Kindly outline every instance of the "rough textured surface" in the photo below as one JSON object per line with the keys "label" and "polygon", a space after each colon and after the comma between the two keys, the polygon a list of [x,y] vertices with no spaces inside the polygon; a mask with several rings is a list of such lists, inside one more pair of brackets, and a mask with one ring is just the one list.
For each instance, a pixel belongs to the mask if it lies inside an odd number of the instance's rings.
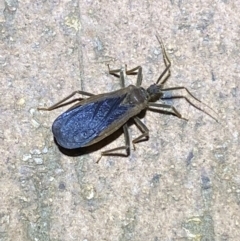
{"label": "rough textured surface", "polygon": [[[54,241],[67,240],[91,241],[96,240],[150,240],[154,241],[181,240],[209,240],[234,241],[240,240],[240,187],[239,134],[240,96],[239,89],[240,67],[240,56],[239,51],[240,35],[239,1],[170,1],[56,1],[28,1],[6,0],[0,2],[0,69],[1,82],[0,151],[2,157],[0,171],[0,240],[50,240]],[[166,86],[186,86],[196,96],[208,104],[218,112],[220,123],[216,122],[208,116],[192,107],[185,100],[176,100],[172,102],[184,116],[188,118],[188,122],[175,117],[147,111],[144,121],[150,131],[150,138],[148,142],[139,143],[129,158],[115,157],[104,157],[99,164],[95,163],[102,151],[122,145],[123,140],[122,136],[100,149],[87,154],[74,157],[63,155],[54,143],[50,127],[53,121],[66,107],[50,112],[39,112],[36,107],[52,105],[75,90],[81,89],[95,94],[114,90],[120,87],[118,81],[108,74],[106,64],[116,68],[126,63],[130,67],[143,65],[144,87],[156,81],[163,68],[162,57],[159,45],[155,37],[156,31],[161,35],[172,63],[172,74]],[[140,134],[135,126],[131,126],[132,137]],[[136,81],[132,77],[128,83]]]}

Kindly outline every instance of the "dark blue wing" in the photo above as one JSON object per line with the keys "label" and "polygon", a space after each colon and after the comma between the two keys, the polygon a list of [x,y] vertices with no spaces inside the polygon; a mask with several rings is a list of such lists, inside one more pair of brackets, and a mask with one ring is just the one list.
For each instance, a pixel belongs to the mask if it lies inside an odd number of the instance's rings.
{"label": "dark blue wing", "polygon": [[86,104],[82,106],[78,106],[65,112],[56,119],[53,124],[52,129],[55,138],[59,145],[63,147],[68,149],[72,149],[86,146],[89,143],[97,137],[98,137],[101,132],[115,121],[122,117],[127,111],[130,107],[129,105],[120,105],[126,95],[121,96],[113,98],[107,98],[104,100],[99,101]]}

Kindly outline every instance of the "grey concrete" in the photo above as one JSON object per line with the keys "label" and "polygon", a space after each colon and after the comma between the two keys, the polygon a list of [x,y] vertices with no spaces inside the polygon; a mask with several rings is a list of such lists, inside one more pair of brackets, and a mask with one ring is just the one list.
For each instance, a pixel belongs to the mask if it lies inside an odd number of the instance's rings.
{"label": "grey concrete", "polygon": [[[239,42],[240,38],[239,1],[130,1],[29,1],[5,0],[0,3],[0,69],[1,86],[0,91],[0,142],[1,146],[0,189],[0,240],[50,240],[54,241],[137,240],[167,241],[172,240],[208,240],[235,241],[240,240],[240,214],[239,107],[240,103],[239,82],[240,69]],[[143,86],[147,87],[156,80],[164,67],[160,48],[155,36],[157,31],[166,45],[168,55],[172,62],[172,74],[165,86],[185,86],[197,97],[217,112],[218,123],[204,113],[191,106],[184,100],[175,100],[171,102],[189,121],[185,121],[172,116],[155,113],[149,111],[143,119],[150,131],[150,141],[138,143],[129,158],[117,157],[103,157],[99,164],[95,164],[102,151],[124,144],[123,136],[105,146],[88,154],[72,157],[62,154],[54,143],[51,131],[51,125],[54,119],[68,107],[61,108],[51,112],[37,111],[37,107],[50,106],[75,90],[84,90],[95,94],[115,90],[120,86],[117,80],[108,74],[106,63],[115,69],[126,63],[130,68],[142,64],[144,77]],[[130,127],[133,139],[140,133],[134,125]],[[129,79],[129,83],[134,83],[135,77]]]}

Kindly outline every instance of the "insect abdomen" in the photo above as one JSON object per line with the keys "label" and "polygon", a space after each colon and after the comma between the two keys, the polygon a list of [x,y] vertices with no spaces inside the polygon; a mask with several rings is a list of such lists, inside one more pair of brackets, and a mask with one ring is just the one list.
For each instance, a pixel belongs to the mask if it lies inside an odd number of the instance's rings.
{"label": "insect abdomen", "polygon": [[105,128],[109,127],[114,121],[121,119],[131,106],[132,105],[127,105],[121,104],[127,94],[116,97],[107,98],[104,100],[89,103],[82,106],[78,106],[65,112],[56,119],[53,124],[52,129],[55,138],[58,144],[63,147],[69,149],[73,149],[82,147],[86,146],[96,138],[103,132]]}

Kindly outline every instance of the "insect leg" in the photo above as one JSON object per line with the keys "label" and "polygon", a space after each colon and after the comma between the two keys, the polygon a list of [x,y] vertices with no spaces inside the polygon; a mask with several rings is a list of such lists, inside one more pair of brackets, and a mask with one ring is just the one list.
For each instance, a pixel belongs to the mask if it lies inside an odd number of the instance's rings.
{"label": "insect leg", "polygon": [[108,66],[107,64],[109,73],[110,74],[118,78],[121,76],[117,73],[121,73],[119,72],[123,69],[119,68],[121,69],[116,69],[114,70],[110,69],[109,63]]}
{"label": "insect leg", "polygon": [[126,74],[129,75],[137,75],[137,79],[136,86],[141,86],[142,82],[142,67],[140,66],[138,66],[130,70],[127,70],[126,68]]}
{"label": "insect leg", "polygon": [[138,142],[148,140],[149,136],[149,130],[145,124],[137,117],[135,117],[133,118],[136,124],[141,131],[142,133],[139,137],[135,138],[132,142],[135,150],[135,146],[134,144]]}
{"label": "insect leg", "polygon": [[127,69],[127,65],[125,65],[125,69],[126,75],[137,75],[137,79],[136,86],[141,86],[142,82],[142,67],[140,66],[138,66],[132,69],[128,70]]}
{"label": "insect leg", "polygon": [[174,106],[170,105],[157,103],[151,102],[149,102],[148,107],[156,107],[160,108],[167,109],[166,111],[173,114],[178,117],[185,120],[189,120],[183,117],[182,116],[176,109]]}
{"label": "insect leg", "polygon": [[128,70],[127,69],[127,65],[125,65],[126,76],[127,75],[137,75],[137,79],[136,86],[141,86],[142,82],[142,67],[140,66],[138,66],[132,69]]}
{"label": "insect leg", "polygon": [[[125,70],[127,75],[137,75],[138,73],[139,68],[141,68],[141,66],[138,66],[132,69],[128,70],[127,69],[127,65],[125,65]],[[119,78],[120,76],[118,74],[122,69],[123,68],[113,70],[111,69],[110,68],[108,63],[107,67],[108,65],[109,74],[114,75],[114,76]]]}
{"label": "insect leg", "polygon": [[[138,66],[132,69],[128,70],[127,69],[127,65],[125,65],[125,69],[126,75],[137,75],[137,81],[136,86],[141,86],[142,82],[142,67],[140,66]],[[121,83],[124,83],[124,84],[122,84],[122,87],[125,87],[125,83],[125,79],[123,71],[123,69],[119,69],[111,70],[108,64],[109,74],[114,75],[114,76],[119,78],[120,76],[121,82]],[[124,82],[123,81],[124,79]]]}
{"label": "insect leg", "polygon": [[88,96],[93,96],[93,94],[83,91],[75,91],[68,96],[62,100],[51,106],[47,108],[41,107],[37,109],[40,110],[50,111],[63,106],[67,105],[76,101],[82,100],[84,98],[80,98],[64,103],[66,101],[72,97],[76,94],[80,94]]}
{"label": "insect leg", "polygon": [[[218,122],[218,120],[202,108],[193,103],[187,96],[183,95],[173,95],[175,96],[167,97],[163,97],[161,98],[162,100],[167,99],[180,98],[184,98],[189,104],[193,106],[197,109],[203,112]],[[206,104],[201,101],[192,94],[186,87],[181,86],[179,87],[175,87],[165,88],[160,91],[162,91],[177,90],[182,90],[186,91],[187,95],[188,95],[200,103],[204,105],[213,111],[217,114],[215,110],[210,107]]]}
{"label": "insect leg", "polygon": [[[159,85],[163,85],[167,80],[170,77],[171,73],[170,71],[171,63],[167,55],[166,50],[164,46],[163,42],[159,35],[156,35],[156,37],[161,47],[163,55],[164,65],[165,63],[165,68],[164,70],[160,75],[156,83],[157,85],[159,82]],[[167,74],[166,76],[164,75]]]}
{"label": "insect leg", "polygon": [[[123,127],[125,142],[125,146],[123,146],[115,148],[102,152],[100,157],[97,162],[98,163],[102,157],[103,156],[124,156],[126,157],[130,155],[130,140],[128,128],[127,124],[124,124]],[[117,153],[115,152],[120,150],[126,150],[126,154],[121,153]]]}
{"label": "insect leg", "polygon": [[132,69],[128,70],[127,69],[127,65],[125,65],[126,74],[129,75],[137,75],[140,68],[143,68],[140,66],[138,66]]}
{"label": "insect leg", "polygon": [[120,78],[121,83],[121,87],[123,88],[125,87],[125,83],[124,70],[122,68],[120,69],[111,70],[108,64],[109,75],[110,74],[118,78]]}

